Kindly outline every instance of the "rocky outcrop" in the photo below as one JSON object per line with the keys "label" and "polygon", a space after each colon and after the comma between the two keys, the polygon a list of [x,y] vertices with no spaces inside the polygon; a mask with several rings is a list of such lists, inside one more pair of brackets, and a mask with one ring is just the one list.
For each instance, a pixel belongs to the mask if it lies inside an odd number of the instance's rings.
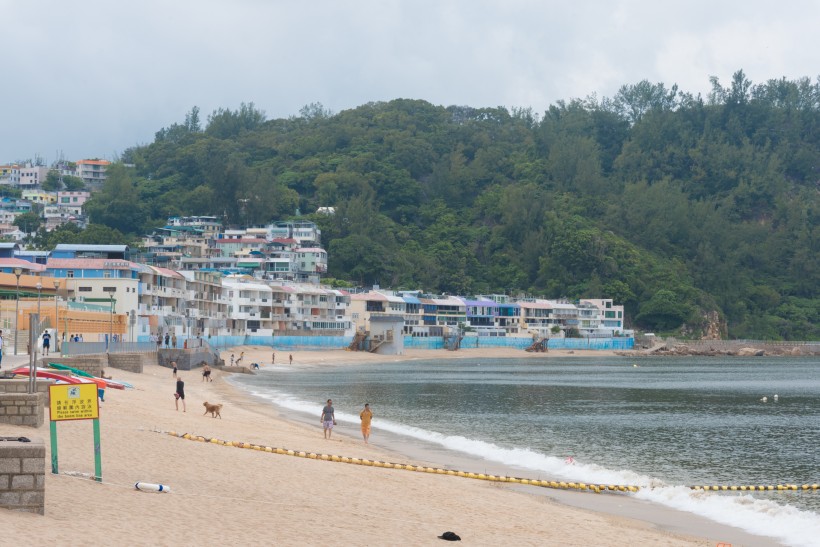
{"label": "rocky outcrop", "polygon": [[806,344],[796,343],[792,345],[785,343],[770,343],[762,342],[758,345],[750,346],[746,340],[745,344],[738,341],[696,341],[688,343],[680,343],[673,340],[650,348],[616,352],[617,355],[634,357],[643,356],[724,356],[758,357],[763,356],[797,356],[820,355],[820,344]]}

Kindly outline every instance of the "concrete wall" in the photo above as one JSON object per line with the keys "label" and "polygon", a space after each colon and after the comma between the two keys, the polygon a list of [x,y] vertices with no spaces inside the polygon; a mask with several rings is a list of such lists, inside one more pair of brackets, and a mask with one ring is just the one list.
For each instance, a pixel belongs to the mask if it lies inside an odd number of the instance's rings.
{"label": "concrete wall", "polygon": [[45,500],[45,446],[42,439],[30,439],[30,442],[10,441],[0,436],[0,508],[17,511],[44,514]]}
{"label": "concrete wall", "polygon": [[108,366],[108,358],[106,354],[93,354],[91,355],[84,355],[68,357],[51,356],[43,358],[38,361],[38,366],[46,367],[51,362],[69,366],[83,371],[96,376],[100,376],[102,370]]}
{"label": "concrete wall", "polygon": [[108,355],[108,366],[112,368],[123,370],[136,373],[142,373],[146,364],[157,364],[157,358],[156,353],[112,353]]}
{"label": "concrete wall", "polygon": [[212,367],[221,365],[223,363],[213,353],[202,348],[194,349],[161,349],[156,354],[159,366],[170,367],[171,361],[176,361],[179,370],[191,370],[198,367],[204,361]]}
{"label": "concrete wall", "polygon": [[[10,379],[6,380],[0,380],[0,397],[5,393],[27,393],[29,380],[27,379]],[[55,382],[54,380],[46,379],[37,379],[35,385],[37,393],[43,393],[45,404],[49,404],[49,386]]]}
{"label": "concrete wall", "polygon": [[30,394],[26,393],[5,393],[0,395],[0,423],[4,423],[34,427],[38,427],[42,425],[44,421],[44,404],[45,396],[41,393]]}

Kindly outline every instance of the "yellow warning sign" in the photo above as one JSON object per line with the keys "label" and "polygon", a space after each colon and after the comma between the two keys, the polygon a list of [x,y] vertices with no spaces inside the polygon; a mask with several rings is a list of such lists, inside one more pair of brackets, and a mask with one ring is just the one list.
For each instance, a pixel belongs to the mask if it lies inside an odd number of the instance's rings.
{"label": "yellow warning sign", "polygon": [[99,408],[97,388],[97,383],[84,383],[82,384],[62,384],[49,386],[50,406],[50,417],[51,421],[93,419],[99,419]]}

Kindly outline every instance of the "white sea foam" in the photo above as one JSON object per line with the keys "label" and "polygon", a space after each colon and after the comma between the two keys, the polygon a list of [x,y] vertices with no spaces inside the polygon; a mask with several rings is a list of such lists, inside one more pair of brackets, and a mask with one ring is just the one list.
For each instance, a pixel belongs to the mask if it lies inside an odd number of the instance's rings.
{"label": "white sea foam", "polygon": [[[736,527],[757,535],[772,537],[785,544],[797,547],[820,547],[820,520],[816,514],[769,500],[755,498],[748,494],[724,494],[691,490],[687,487],[665,485],[662,481],[627,470],[615,470],[576,460],[573,465],[568,465],[563,457],[545,455],[526,448],[505,448],[492,443],[454,435],[449,435],[380,419],[373,430],[382,430],[427,442],[471,456],[533,472],[529,475],[522,471],[523,476],[599,484],[635,485],[642,487],[635,497],[708,518],[716,522]],[[295,411],[313,414],[317,413],[317,403],[304,401],[288,395],[267,390],[247,389],[254,395],[271,401],[278,405]],[[359,424],[359,416],[336,411],[337,421]]]}

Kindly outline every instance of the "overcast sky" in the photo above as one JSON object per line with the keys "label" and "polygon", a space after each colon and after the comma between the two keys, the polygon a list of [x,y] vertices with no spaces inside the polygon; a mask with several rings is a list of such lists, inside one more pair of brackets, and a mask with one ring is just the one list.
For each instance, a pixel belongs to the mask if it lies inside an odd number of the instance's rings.
{"label": "overcast sky", "polygon": [[778,77],[816,79],[820,73],[820,1],[781,2],[709,0],[670,1],[646,0],[441,0],[291,0],[0,0],[0,105],[0,163],[42,156],[49,163],[57,159],[110,158],[131,146],[149,143],[158,129],[181,121],[193,105],[200,107],[203,119],[218,107],[235,109],[243,102],[253,102],[271,118],[294,116],[303,105],[317,101],[335,113],[369,102],[402,98],[423,99],[439,105],[530,107],[540,113],[561,99],[614,95],[620,86],[646,79],[694,93],[708,93],[711,74],[728,86],[732,74],[741,67],[754,84]]}

